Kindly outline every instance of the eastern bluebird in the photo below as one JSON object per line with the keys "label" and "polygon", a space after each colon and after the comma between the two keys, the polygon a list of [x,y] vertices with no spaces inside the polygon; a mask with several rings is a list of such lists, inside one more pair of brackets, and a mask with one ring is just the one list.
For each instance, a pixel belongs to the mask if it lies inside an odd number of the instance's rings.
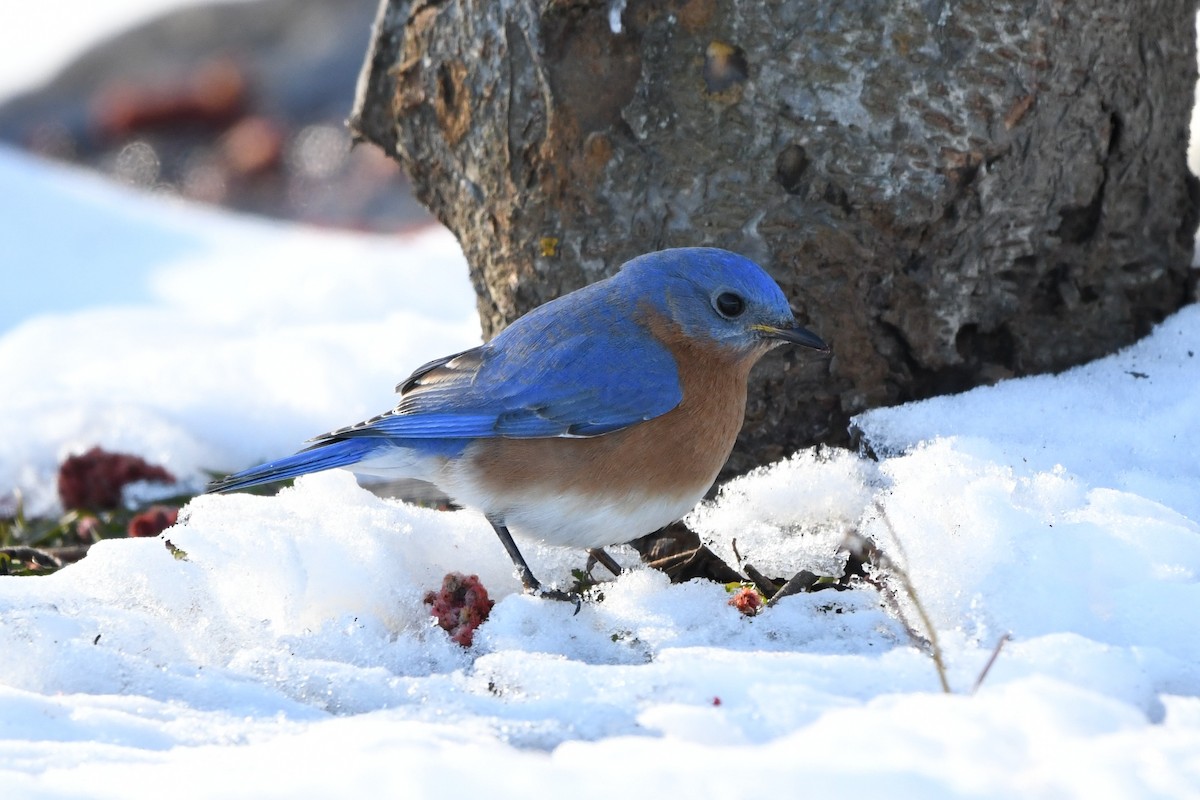
{"label": "eastern bluebird", "polygon": [[554,545],[582,547],[596,554],[605,545],[627,542],[681,518],[705,495],[726,460],[743,422],[749,370],[768,350],[788,342],[824,352],[829,348],[817,335],[798,325],[780,288],[757,263],[716,248],[680,248],[647,254],[627,262],[616,275],[544,304],[519,319],[486,344],[427,363],[398,385],[399,405],[382,415],[314,438],[308,449],[213,482],[208,492],[224,492],[337,467],[372,476],[421,479],[433,483],[462,506],[482,511],[499,536],[528,592],[541,590],[508,531]]}

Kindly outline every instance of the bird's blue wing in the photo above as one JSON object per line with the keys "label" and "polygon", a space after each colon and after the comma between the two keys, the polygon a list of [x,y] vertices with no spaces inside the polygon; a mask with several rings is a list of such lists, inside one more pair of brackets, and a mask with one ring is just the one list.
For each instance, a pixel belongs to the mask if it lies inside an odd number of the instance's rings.
{"label": "bird's blue wing", "polygon": [[316,441],[352,437],[438,438],[534,438],[601,435],[658,416],[674,408],[682,399],[677,366],[670,352],[639,323],[600,302],[590,302],[586,293],[564,309],[552,303],[531,312],[488,344],[425,364],[397,387],[402,397],[395,409],[374,419],[318,437]]}

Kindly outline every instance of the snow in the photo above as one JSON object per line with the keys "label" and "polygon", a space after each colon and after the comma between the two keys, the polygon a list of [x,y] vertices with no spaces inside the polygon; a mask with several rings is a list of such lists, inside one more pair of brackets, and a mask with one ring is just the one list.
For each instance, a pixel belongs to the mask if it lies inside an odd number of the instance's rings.
{"label": "snow", "polygon": [[[663,575],[639,567],[603,585],[603,601],[572,606],[525,597],[487,523],[471,511],[441,512],[373,496],[342,471],[305,477],[276,496],[202,496],[164,536],[187,555],[176,559],[160,539],[104,540],[82,561],[48,577],[0,577],[0,779],[11,797],[74,797],[211,796],[282,797],[483,791],[500,798],[536,792],[752,794],[791,784],[813,793],[847,786],[891,796],[1193,796],[1200,791],[1200,463],[1200,307],[1188,306],[1127,350],[1057,376],[1034,377],[863,415],[854,421],[879,461],[837,449],[812,449],[735,481],[688,519],[719,554],[775,575],[840,569],[837,547],[851,530],[869,537],[905,570],[937,633],[953,694],[942,695],[931,657],[908,636],[901,618],[920,629],[917,610],[902,592],[889,604],[871,587],[792,596],[750,619],[730,608],[725,587],[699,581],[672,587]],[[20,488],[30,503],[54,511],[53,470],[61,456],[98,443],[164,463],[197,489],[207,469],[228,469],[292,451],[306,436],[389,407],[393,383],[420,362],[479,340],[461,253],[442,230],[391,238],[323,232],[242,218],[137,193],[6,151],[0,157],[8,251],[23,259],[138,265],[101,306],[33,315],[0,334],[0,369],[14,389],[0,397],[0,486]],[[449,570],[478,574],[498,603],[467,650],[431,622],[422,596]],[[572,550],[526,548],[535,573],[564,585],[583,557]],[[106,233],[105,245],[47,230],[49,223]],[[1002,635],[1012,635],[977,692],[971,690]]]}
{"label": "snow", "polygon": [[[859,416],[854,423],[877,460],[837,449],[809,449],[733,482],[688,518],[720,555],[775,575],[839,570],[838,547],[850,533],[869,537],[904,570],[938,637],[953,694],[942,694],[932,659],[909,635],[902,620],[927,633],[904,591],[888,601],[870,587],[791,596],[750,619],[730,608],[724,587],[702,581],[673,586],[659,573],[635,567],[581,608],[524,596],[487,522],[469,511],[440,512],[374,496],[343,472],[307,476],[274,497],[200,496],[163,536],[186,555],[176,559],[159,538],[101,541],[83,561],[47,577],[0,577],[0,783],[7,798],[432,796],[472,791],[489,797],[754,796],[781,791],[910,797],[1197,797],[1200,789],[1200,306],[1189,305],[1125,351],[1055,376],[1033,377]],[[461,254],[444,230],[389,237],[324,232],[238,217],[116,187],[86,174],[0,149],[0,276],[7,291],[0,295],[0,506],[19,488],[31,511],[56,512],[53,472],[63,456],[98,444],[164,464],[195,490],[207,474],[290,452],[310,435],[390,407],[394,383],[422,361],[477,343],[479,328]],[[467,650],[431,623],[422,596],[449,570],[478,574],[498,604]],[[561,584],[584,562],[579,552],[525,546],[534,573]],[[978,689],[974,686],[1002,636],[1011,635]]]}
{"label": "snow", "polygon": [[[33,89],[52,78],[82,52],[110,37],[161,14],[197,4],[196,0],[93,0],[93,2],[74,3],[66,10],[61,4],[7,2],[0,6],[0,100]],[[226,3],[241,2],[246,0],[221,0]]]}
{"label": "snow", "polygon": [[611,32],[615,35],[620,35],[623,31],[622,17],[625,11],[626,0],[610,0],[608,11],[608,19]]}
{"label": "snow", "polygon": [[[30,513],[45,513],[56,505],[53,476],[62,457],[97,444],[112,450],[135,452],[165,466],[197,491],[207,479],[206,470],[227,470],[291,451],[309,436],[390,407],[395,383],[412,368],[452,349],[464,349],[480,342],[479,325],[461,251],[447,231],[431,230],[402,239],[311,230],[227,214],[114,186],[93,175],[40,163],[0,148],[0,184],[6,187],[0,232],[5,242],[4,283],[23,287],[0,300],[0,370],[12,390],[0,404],[0,490],[21,489]],[[23,306],[27,297],[51,297],[61,289],[65,311],[38,314]],[[90,276],[92,287],[76,296],[75,275]]]}

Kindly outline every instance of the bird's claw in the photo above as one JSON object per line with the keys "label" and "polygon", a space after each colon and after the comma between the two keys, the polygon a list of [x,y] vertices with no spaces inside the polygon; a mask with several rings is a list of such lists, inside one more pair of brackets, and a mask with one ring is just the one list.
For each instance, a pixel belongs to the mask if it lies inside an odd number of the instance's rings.
{"label": "bird's claw", "polygon": [[554,589],[539,589],[532,593],[541,598],[571,603],[575,606],[573,615],[577,615],[581,609],[583,598],[579,593]]}

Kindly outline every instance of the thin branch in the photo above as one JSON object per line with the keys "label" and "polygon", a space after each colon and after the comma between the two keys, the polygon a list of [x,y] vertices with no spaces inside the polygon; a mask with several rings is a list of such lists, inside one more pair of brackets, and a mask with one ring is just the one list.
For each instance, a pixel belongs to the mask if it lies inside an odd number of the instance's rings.
{"label": "thin branch", "polygon": [[21,546],[0,547],[0,555],[6,556],[15,561],[33,564],[40,568],[47,569],[58,569],[63,566],[63,562],[52,554],[34,547]]}
{"label": "thin branch", "polygon": [[1004,645],[1013,638],[1011,633],[1005,633],[1000,638],[994,648],[988,660],[976,680],[970,693],[974,694],[980,687],[986,678],[997,659]]}
{"label": "thin branch", "polygon": [[[927,634],[930,656],[934,663],[943,692],[951,693],[942,651],[937,636],[936,630],[917,594],[915,587],[906,571],[882,551],[877,551],[876,556],[879,560],[879,565],[897,577],[906,595],[912,604]],[[877,500],[874,505],[897,548],[903,557],[903,546],[883,506]],[[901,619],[912,633],[912,626],[905,621],[901,612]]]}

